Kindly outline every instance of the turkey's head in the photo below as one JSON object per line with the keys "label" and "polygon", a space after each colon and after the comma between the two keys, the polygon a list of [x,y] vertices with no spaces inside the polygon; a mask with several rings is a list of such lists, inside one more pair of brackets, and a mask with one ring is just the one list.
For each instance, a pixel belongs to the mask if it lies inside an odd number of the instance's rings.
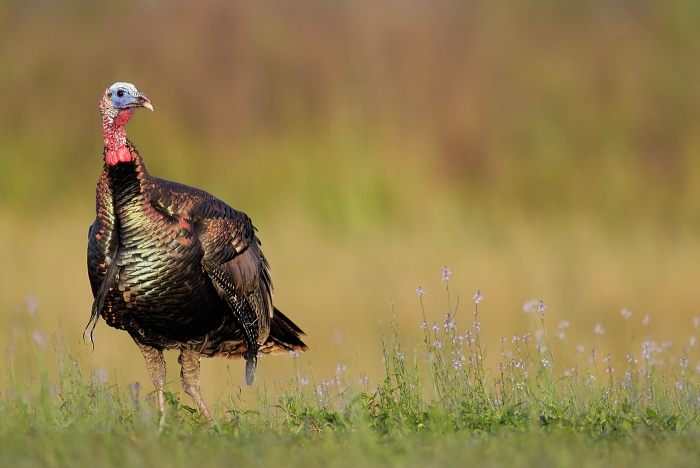
{"label": "turkey's head", "polygon": [[109,165],[115,165],[120,162],[131,162],[131,155],[126,145],[126,132],[123,127],[129,120],[137,108],[142,107],[154,111],[150,99],[143,93],[139,92],[133,84],[118,81],[104,91],[100,104],[100,109],[103,121],[104,143],[107,150],[105,154],[105,162]]}

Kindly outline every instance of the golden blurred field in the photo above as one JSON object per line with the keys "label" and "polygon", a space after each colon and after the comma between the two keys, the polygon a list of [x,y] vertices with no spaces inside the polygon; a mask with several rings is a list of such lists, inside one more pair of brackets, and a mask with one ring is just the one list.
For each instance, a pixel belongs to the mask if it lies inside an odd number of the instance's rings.
{"label": "golden blurred field", "polygon": [[[152,174],[203,188],[252,216],[273,269],[277,305],[306,331],[311,351],[298,362],[308,374],[308,359],[317,378],[330,377],[341,360],[354,372],[367,372],[374,383],[382,370],[380,320],[387,325],[394,310],[405,333],[417,332],[422,319],[415,289],[423,285],[429,320],[441,323],[447,309],[441,267],[451,267],[450,291],[462,297],[457,321],[462,329],[471,325],[471,295],[483,289],[482,332],[495,356],[499,337],[529,331],[531,316],[522,313],[522,303],[532,298],[545,300],[550,331],[562,320],[570,321],[565,342],[595,346],[621,360],[628,349],[622,307],[632,310],[631,326],[638,342],[645,334],[681,349],[692,333],[692,317],[700,314],[700,6],[691,0],[622,2],[416,1],[206,1],[57,2],[5,0],[0,9],[0,344],[10,341],[13,325],[32,326],[47,335],[64,329],[69,342],[77,344],[89,316],[91,297],[85,269],[86,232],[94,216],[94,187],[102,166],[102,137],[97,103],[104,88],[116,81],[130,81],[152,98],[155,113],[137,113],[127,129]],[[97,367],[122,370],[127,380],[148,381],[143,360],[127,335],[99,323],[90,360]],[[229,362],[236,385],[244,382],[241,361],[211,360],[203,364],[205,396],[223,392]],[[263,358],[261,377],[292,373],[292,359]],[[176,354],[168,354],[170,378],[179,386]],[[39,301],[35,316],[27,316],[27,294]],[[607,330],[601,338],[592,332],[598,322]],[[650,326],[640,324],[645,313],[651,316]]]}

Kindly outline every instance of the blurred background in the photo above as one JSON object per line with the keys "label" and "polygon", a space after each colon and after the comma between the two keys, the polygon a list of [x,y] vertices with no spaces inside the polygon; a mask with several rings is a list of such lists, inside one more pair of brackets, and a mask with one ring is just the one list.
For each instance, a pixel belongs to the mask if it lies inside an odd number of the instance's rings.
{"label": "blurred background", "polygon": [[[151,98],[156,112],[138,112],[127,129],[152,174],[202,188],[248,214],[254,221],[273,269],[277,306],[305,330],[311,351],[295,363],[287,357],[263,358],[261,377],[290,376],[298,365],[302,373],[330,379],[342,361],[354,375],[365,371],[374,385],[382,372],[381,330],[395,314],[404,336],[420,332],[421,308],[415,289],[422,285],[428,321],[441,323],[448,308],[441,268],[449,266],[452,302],[462,296],[456,320],[461,330],[471,325],[472,295],[481,288],[480,325],[492,359],[499,358],[498,338],[532,330],[540,318],[523,313],[523,304],[532,299],[545,301],[550,332],[564,319],[571,324],[560,346],[594,346],[620,360],[631,345],[638,355],[644,336],[670,341],[676,351],[688,344],[700,303],[700,5],[693,1],[501,1],[343,0],[175,1],[153,0],[109,2],[3,0],[0,7],[0,343],[7,343],[20,327],[31,327],[37,346],[50,346],[50,334],[59,332],[97,368],[122,372],[125,379],[149,382],[141,355],[126,333],[97,325],[94,351],[79,345],[92,302],[85,264],[86,232],[94,217],[94,188],[102,167],[102,138],[98,102],[104,88],[116,81],[130,81]],[[203,362],[205,397],[224,392],[229,363],[235,385],[243,384],[243,363],[218,359]],[[166,355],[175,390],[180,389],[176,352]],[[627,323],[620,313],[624,307],[634,314]],[[626,326],[638,341],[629,345]]]}

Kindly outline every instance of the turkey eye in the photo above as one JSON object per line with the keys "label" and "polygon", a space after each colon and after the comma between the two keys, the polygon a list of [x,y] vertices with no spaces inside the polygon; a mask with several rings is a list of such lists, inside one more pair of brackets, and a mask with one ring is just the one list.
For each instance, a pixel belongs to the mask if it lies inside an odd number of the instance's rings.
{"label": "turkey eye", "polygon": [[124,91],[122,90],[118,90],[117,92],[117,96],[119,97],[123,97],[124,93]]}

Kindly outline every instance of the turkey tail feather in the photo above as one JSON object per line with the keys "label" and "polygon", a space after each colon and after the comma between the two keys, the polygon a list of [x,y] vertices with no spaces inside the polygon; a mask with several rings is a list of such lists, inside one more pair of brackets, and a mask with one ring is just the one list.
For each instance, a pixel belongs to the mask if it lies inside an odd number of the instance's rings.
{"label": "turkey tail feather", "polygon": [[300,337],[306,334],[300,328],[276,308],[274,308],[274,315],[272,319],[268,341],[265,345],[271,344],[271,349],[262,351],[274,354],[279,354],[287,351],[294,351],[303,352],[308,349],[307,345],[302,341]]}

